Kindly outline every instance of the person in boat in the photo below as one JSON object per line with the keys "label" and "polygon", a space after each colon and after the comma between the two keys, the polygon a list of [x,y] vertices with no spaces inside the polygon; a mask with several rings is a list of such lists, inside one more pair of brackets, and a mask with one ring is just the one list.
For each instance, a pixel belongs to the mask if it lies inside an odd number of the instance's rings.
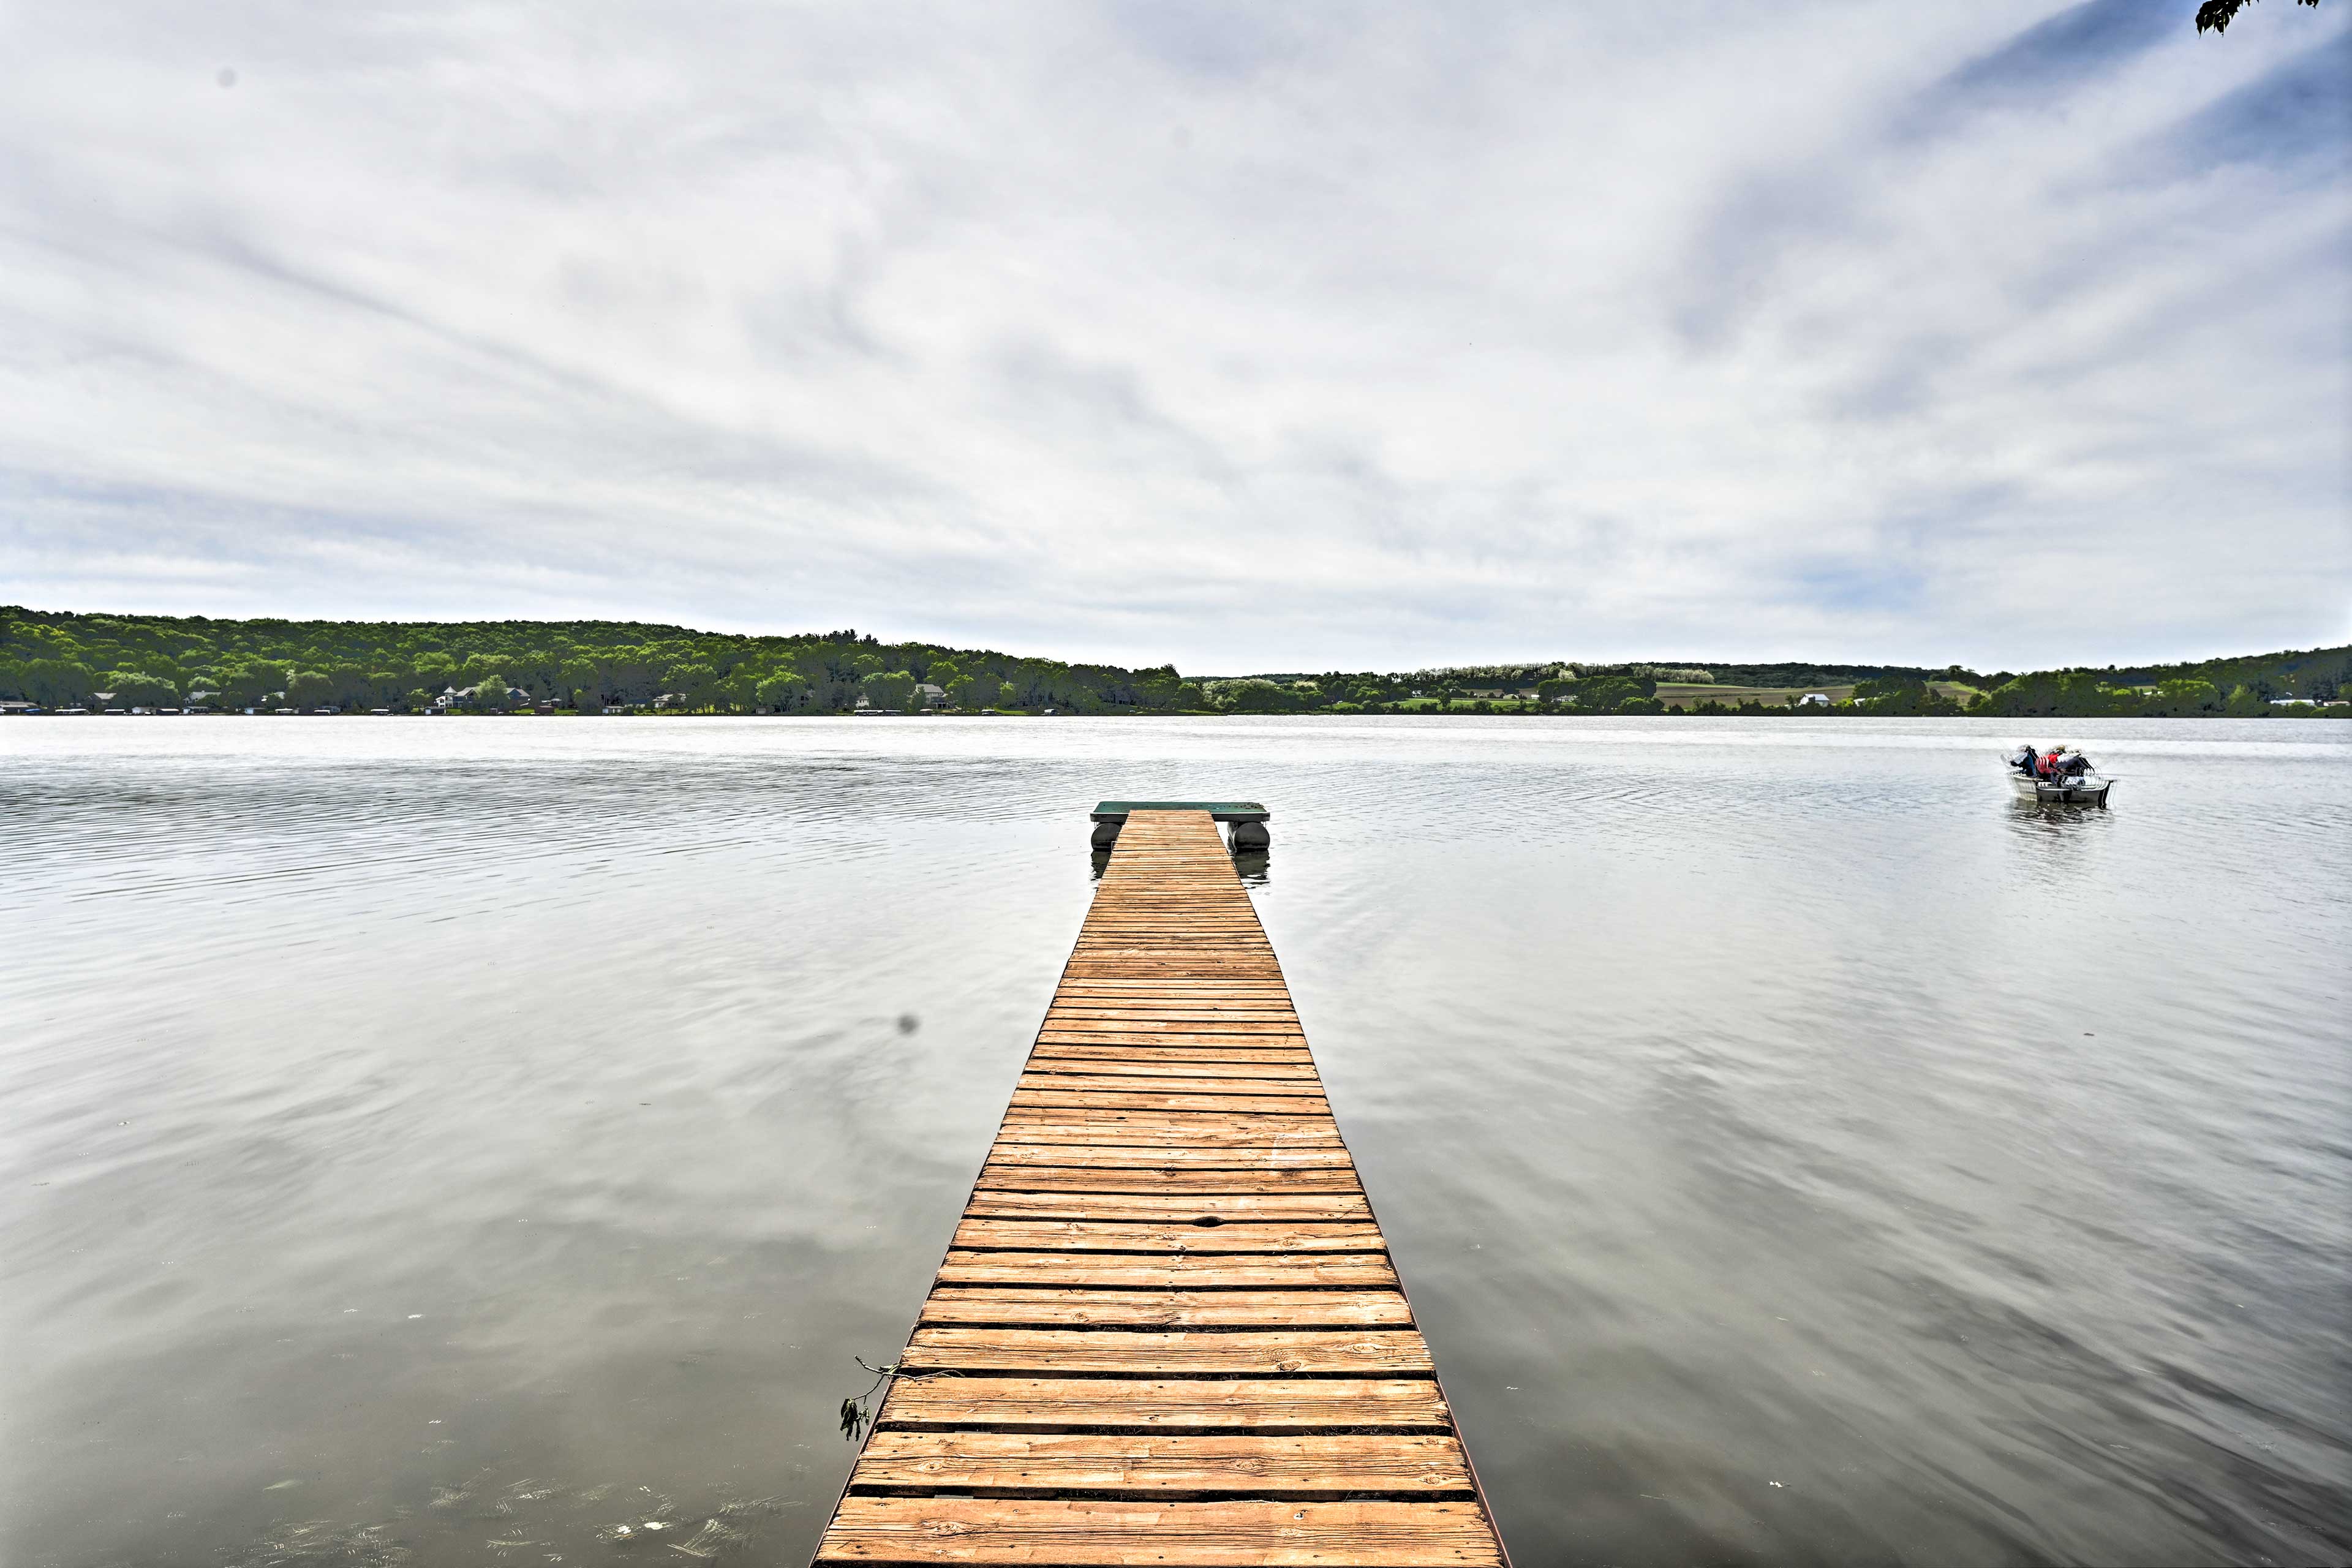
{"label": "person in boat", "polygon": [[2038,753],[2036,746],[2032,743],[2023,743],[2009,760],[2011,766],[2016,771],[2028,776],[2035,776],[2037,773],[2036,760]]}
{"label": "person in boat", "polygon": [[2075,749],[2062,747],[2056,777],[2063,781],[2079,780],[2090,768],[2086,755]]}
{"label": "person in boat", "polygon": [[2061,767],[2067,749],[2063,743],[2053,748],[2042,758],[2038,770],[2038,776],[2045,780],[2054,781],[2061,777]]}

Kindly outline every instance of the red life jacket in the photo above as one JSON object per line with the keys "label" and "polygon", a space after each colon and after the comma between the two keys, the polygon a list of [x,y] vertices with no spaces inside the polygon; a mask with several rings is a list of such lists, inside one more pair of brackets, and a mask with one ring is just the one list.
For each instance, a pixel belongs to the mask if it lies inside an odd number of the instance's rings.
{"label": "red life jacket", "polygon": [[2057,775],[2063,752],[2053,750],[2043,758],[2041,772],[2043,777],[2053,777]]}

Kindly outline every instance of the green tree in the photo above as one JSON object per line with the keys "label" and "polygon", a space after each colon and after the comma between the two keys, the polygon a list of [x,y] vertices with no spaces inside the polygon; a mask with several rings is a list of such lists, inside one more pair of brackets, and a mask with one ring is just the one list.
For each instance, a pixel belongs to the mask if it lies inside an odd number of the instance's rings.
{"label": "green tree", "polygon": [[688,711],[715,706],[719,698],[717,673],[710,664],[699,661],[686,661],[671,667],[665,679],[665,684]]}
{"label": "green tree", "polygon": [[995,705],[1002,709],[1012,709],[1018,706],[1018,692],[1011,681],[1004,681],[998,684],[995,699]]}
{"label": "green tree", "polygon": [[284,689],[287,705],[304,711],[326,705],[333,694],[333,683],[323,671],[304,669],[289,673]]}
{"label": "green tree", "polygon": [[172,683],[159,677],[140,669],[118,669],[102,678],[101,688],[112,690],[118,706],[169,706],[176,702],[178,694]]}
{"label": "green tree", "polygon": [[1211,707],[1221,711],[1249,713],[1273,713],[1294,711],[1297,704],[1288,691],[1273,681],[1261,678],[1202,682],[1204,697]]}
{"label": "green tree", "polygon": [[719,678],[711,689],[716,705],[724,711],[737,713],[751,711],[755,710],[758,678],[755,670],[741,668]]}
{"label": "green tree", "polygon": [[574,658],[562,661],[557,672],[558,690],[568,695],[573,707],[584,712],[597,711],[603,705],[604,684],[601,669],[596,660],[590,658]]}
{"label": "green tree", "polygon": [[79,706],[87,703],[93,688],[89,670],[82,663],[60,658],[37,657],[19,663],[13,699],[51,707]]}
{"label": "green tree", "polygon": [[248,665],[228,664],[217,670],[218,690],[223,705],[232,708],[258,707],[264,702],[268,692],[274,689],[257,668]]}
{"label": "green tree", "polygon": [[2167,680],[2160,683],[2148,706],[2150,712],[2169,716],[2194,716],[2210,713],[2224,705],[2221,694],[2210,681],[2200,679],[2186,678]]}
{"label": "green tree", "polygon": [[971,703],[980,683],[974,676],[960,673],[950,681],[942,683],[947,706],[961,709]]}
{"label": "green tree", "polygon": [[807,680],[799,674],[790,671],[779,671],[760,681],[753,690],[757,706],[777,712],[795,710],[804,703],[809,689]]}
{"label": "green tree", "polygon": [[1580,682],[1576,692],[1578,706],[1580,710],[1595,712],[1610,712],[1619,710],[1627,701],[1639,701],[1647,695],[1637,681],[1618,676],[1592,676]]}
{"label": "green tree", "polygon": [[492,673],[479,677],[473,685],[470,704],[477,709],[488,711],[504,711],[510,704],[509,681],[503,674]]}
{"label": "green tree", "polygon": [[902,671],[878,671],[866,675],[860,684],[861,690],[870,706],[879,709],[903,710],[908,706],[916,683],[913,677]]}

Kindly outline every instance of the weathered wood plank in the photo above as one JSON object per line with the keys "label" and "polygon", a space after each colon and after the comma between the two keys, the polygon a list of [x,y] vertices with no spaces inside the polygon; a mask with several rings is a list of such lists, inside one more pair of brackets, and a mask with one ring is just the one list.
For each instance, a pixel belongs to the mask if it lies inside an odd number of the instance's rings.
{"label": "weathered wood plank", "polygon": [[1024,1113],[1007,1116],[998,1149],[1022,1145],[1055,1144],[1152,1147],[1177,1153],[1182,1151],[1339,1148],[1338,1131],[1314,1117],[1218,1119],[1209,1115],[1192,1124],[1171,1121],[1172,1112],[1153,1118],[1104,1111],[1085,1119],[1085,1112]]}
{"label": "weathered wood plank", "polygon": [[1218,1056],[1278,1050],[1295,1053],[1306,1049],[1304,1032],[1297,1030],[1229,1031],[1212,1035],[1173,1032],[1143,1032],[1049,1028],[1040,1033],[1039,1045],[1062,1046],[1072,1045],[1106,1047],[1139,1055],[1161,1052],[1197,1052]]}
{"label": "weathered wood plank", "polygon": [[1360,1193],[1360,1188],[1351,1170],[1344,1166],[1263,1166],[1248,1170],[1182,1167],[1000,1164],[992,1161],[981,1171],[974,1193],[995,1191],[1147,1194],[1212,1194]]}
{"label": "weathered wood plank", "polygon": [[1423,1336],[1412,1331],[1244,1331],[1206,1332],[929,1327],[919,1329],[898,1364],[911,1369],[1067,1373],[1108,1372],[1135,1377],[1176,1373],[1277,1376],[1308,1373],[1348,1373],[1362,1378],[1424,1374],[1433,1370]]}
{"label": "weathered wood plank", "polygon": [[1409,1327],[1412,1321],[1406,1299],[1394,1289],[1122,1290],[941,1285],[927,1299],[920,1321],[927,1324],[1166,1327]]}
{"label": "weathered wood plank", "polygon": [[1377,1226],[1367,1222],[1219,1222],[1213,1226],[1021,1218],[967,1217],[959,1224],[951,1245],[958,1249],[1029,1251],[1068,1249],[1098,1252],[1218,1254],[1319,1252],[1385,1252],[1386,1245]]}
{"label": "weathered wood plank", "polygon": [[1336,1140],[1318,1146],[1297,1142],[1180,1148],[1160,1143],[1072,1142],[1051,1141],[1028,1143],[1001,1141],[989,1154],[990,1163],[1000,1168],[1033,1166],[1178,1170],[1181,1169],[1260,1171],[1324,1167],[1353,1173],[1352,1161]]}
{"label": "weathered wood plank", "polygon": [[1091,1287],[1139,1289],[1228,1288],[1395,1287],[1397,1279],[1387,1257],[1377,1253],[1265,1255],[1120,1254],[1070,1251],[1025,1253],[957,1251],[948,1253],[938,1277],[940,1284]]}
{"label": "weathered wood plank", "polygon": [[1220,1568],[1497,1568],[1503,1561],[1491,1531],[1475,1502],[1197,1501],[1147,1503],[1123,1501],[919,1499],[855,1496],[846,1499],[819,1547],[816,1562],[1027,1565],[1031,1568],[1164,1568],[1178,1563]]}
{"label": "weathered wood plank", "polygon": [[1202,1194],[1037,1191],[999,1192],[976,1190],[966,1211],[972,1217],[1108,1221],[1192,1226],[1196,1219],[1212,1216],[1222,1221],[1370,1221],[1370,1209],[1361,1193],[1232,1193]]}
{"label": "weathered wood plank", "polygon": [[895,1380],[876,1419],[880,1427],[976,1426],[993,1426],[1287,1429],[1447,1426],[1447,1412],[1434,1382],[1426,1378],[1062,1378],[1037,1376],[958,1375]]}
{"label": "weathered wood plank", "polygon": [[[1222,1039],[1229,1035],[1290,1035],[1295,1030],[1283,1030],[1287,1018],[1217,1018],[1210,1013],[1129,1013],[1125,1016],[1105,1016],[1101,1013],[1046,1013],[1046,1029],[1056,1035],[1196,1035],[1203,1039]],[[1307,1039],[1303,1032],[1295,1032],[1298,1039]]]}
{"label": "weathered wood plank", "polygon": [[1189,1076],[1210,1071],[1223,1076],[1318,1081],[1318,1077],[1310,1055],[1303,1048],[1244,1047],[1215,1051],[1129,1046],[1077,1046],[1042,1042],[1033,1049],[1026,1071],[1096,1071],[1119,1076]]}
{"label": "weathered wood plank", "polygon": [[1210,1064],[1190,1069],[1164,1064],[1149,1064],[1149,1069],[1126,1074],[1090,1070],[1097,1063],[1075,1068],[1064,1064],[1033,1060],[1016,1081],[1016,1089],[1068,1093],[1179,1093],[1189,1096],[1323,1098],[1319,1079],[1287,1068],[1280,1075],[1267,1073],[1227,1077],[1225,1064]]}
{"label": "weathered wood plank", "polygon": [[1241,1493],[1254,1497],[1335,1492],[1468,1493],[1471,1484],[1461,1447],[1454,1437],[1410,1434],[1341,1434],[1322,1436],[1042,1434],[960,1431],[888,1431],[876,1434],[858,1475],[860,1486],[956,1489],[1015,1488],[1050,1491],[1109,1490],[1129,1492]]}
{"label": "weathered wood plank", "polygon": [[1055,1111],[1066,1110],[1200,1113],[1222,1117],[1229,1115],[1328,1115],[1328,1104],[1320,1094],[1259,1094],[1173,1092],[1174,1085],[1156,1091],[1151,1084],[1138,1085],[1133,1090],[1067,1089],[1053,1087],[1050,1079],[1034,1081],[1024,1079],[1012,1099],[1014,1110]]}
{"label": "weathered wood plank", "polygon": [[1337,1137],[1337,1124],[1328,1110],[1311,1110],[1274,1112],[1232,1110],[1222,1113],[1199,1114],[1102,1107],[1014,1106],[1009,1110],[1003,1130],[1023,1134],[1025,1142],[1041,1126],[1086,1131],[1117,1128],[1169,1133],[1171,1144],[1206,1141],[1248,1142],[1260,1136],[1288,1142]]}

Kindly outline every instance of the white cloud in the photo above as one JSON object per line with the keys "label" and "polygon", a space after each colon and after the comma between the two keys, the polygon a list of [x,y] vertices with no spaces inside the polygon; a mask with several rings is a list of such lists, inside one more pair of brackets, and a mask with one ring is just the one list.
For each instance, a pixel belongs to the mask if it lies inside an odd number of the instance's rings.
{"label": "white cloud", "polygon": [[1958,658],[1990,665],[2242,650],[2344,638],[2352,595],[2352,293],[2345,286],[2352,185],[2342,16],[2280,5],[2199,40],[2181,4],[1561,7],[424,5],[360,9],[230,3],[19,7],[0,22],[0,596],[45,606],[391,616],[587,614],[775,630],[834,626],[1200,669],[1413,665],[1503,656]]}

